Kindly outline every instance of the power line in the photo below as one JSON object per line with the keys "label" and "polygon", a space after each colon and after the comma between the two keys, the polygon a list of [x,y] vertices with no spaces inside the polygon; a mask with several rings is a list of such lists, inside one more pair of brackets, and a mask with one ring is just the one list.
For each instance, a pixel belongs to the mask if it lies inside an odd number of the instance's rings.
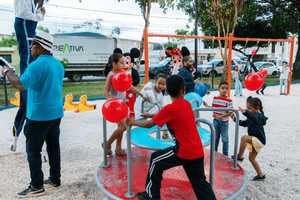
{"label": "power line", "polygon": [[[77,10],[92,12],[94,12],[101,13],[99,12],[110,14],[123,15],[132,16],[136,16],[140,17],[143,15],[137,14],[136,14],[124,12],[111,11],[95,9],[79,8],[78,7],[66,6],[55,4],[48,4],[48,6],[51,6],[63,8]],[[155,15],[150,17],[155,18],[164,19],[179,20],[188,20],[187,18],[179,17],[173,17],[157,16]]]}
{"label": "power line", "polygon": [[[80,8],[76,7],[66,6],[55,4],[49,4],[46,6],[57,7],[62,8],[75,10],[92,12],[101,13],[111,14],[118,15],[124,15],[128,16],[141,17],[142,15],[130,13],[123,12],[111,11],[94,9]],[[157,16],[153,15],[155,16],[151,16],[151,18],[165,19],[174,20],[188,20],[187,18],[181,17],[173,17],[161,16]],[[8,11],[13,12],[13,10],[6,7],[2,7],[1,10],[4,11]],[[7,10],[2,10],[5,9]]]}

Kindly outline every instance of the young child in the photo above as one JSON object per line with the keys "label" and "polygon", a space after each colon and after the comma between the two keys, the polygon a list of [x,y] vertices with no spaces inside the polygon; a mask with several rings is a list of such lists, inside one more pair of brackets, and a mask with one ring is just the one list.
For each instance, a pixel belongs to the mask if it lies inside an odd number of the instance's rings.
{"label": "young child", "polygon": [[176,166],[182,165],[192,185],[194,191],[198,199],[205,200],[215,200],[216,198],[210,185],[206,180],[204,172],[204,153],[202,143],[197,130],[194,114],[190,103],[183,98],[184,92],[184,81],[179,75],[172,75],[166,81],[168,94],[171,96],[172,102],[161,109],[159,113],[153,116],[152,120],[137,121],[130,119],[128,120],[128,124],[148,128],[157,125],[161,127],[166,123],[170,131],[176,137],[176,146],[154,152],[151,157],[146,183],[146,191],[138,194],[138,199],[143,200],[156,200],[160,199],[160,190],[163,172],[166,170]]}
{"label": "young child", "polygon": [[[220,137],[222,138],[223,148],[223,154],[227,156],[228,156],[229,143],[228,130],[229,122],[229,118],[232,114],[229,112],[213,112],[213,122],[216,133],[216,141],[215,150],[218,151],[218,148]],[[212,107],[215,108],[232,108],[232,101],[231,99],[227,97],[228,87],[228,83],[226,82],[221,82],[218,87],[219,91],[219,96],[215,96],[213,99]]]}
{"label": "young child", "polygon": [[[264,126],[266,125],[267,117],[264,116],[263,108],[261,100],[258,98],[247,97],[247,110],[240,108],[239,109],[247,119],[239,121],[240,126],[248,127],[248,135],[242,136],[240,143],[240,147],[238,155],[238,160],[241,161],[245,158],[242,158],[246,148],[247,147],[249,151],[249,159],[255,170],[257,174],[253,179],[255,181],[260,180],[264,180],[265,176],[262,172],[261,168],[256,160],[257,155],[266,143],[266,139],[265,135]],[[235,116],[234,119],[235,121]]]}
{"label": "young child", "polygon": [[[164,74],[158,74],[155,79],[155,83],[149,82],[144,86],[140,93],[141,93],[143,97],[139,96],[136,101],[134,108],[135,114],[136,114],[135,118],[137,119],[141,119],[142,118],[142,114],[145,113],[155,114],[159,112],[159,108],[153,104],[157,103],[162,109],[163,105],[163,97],[164,99],[163,92],[165,91],[166,87],[166,82],[167,76]],[[142,111],[142,106],[144,100],[144,108]]]}
{"label": "young child", "polygon": [[234,76],[235,88],[234,96],[243,96],[243,89],[242,84],[240,78],[240,71],[239,66],[235,66],[234,69]]}
{"label": "young child", "polygon": [[[118,92],[114,90],[111,83],[113,75],[114,75],[123,68],[124,68],[125,63],[123,55],[118,53],[114,53],[111,58],[112,64],[112,69],[108,74],[106,78],[106,81],[104,90],[104,94],[107,99],[116,98],[117,98],[121,99],[125,101],[125,92]],[[122,139],[124,131],[126,131],[126,125],[125,120],[123,121],[118,123],[118,127],[113,133],[107,142],[107,143],[106,147],[102,147],[107,149],[107,152],[110,157],[112,154],[111,146],[114,141],[116,141],[116,148],[115,152],[116,156],[125,156],[126,154],[125,149],[124,151],[121,147],[122,143]]]}

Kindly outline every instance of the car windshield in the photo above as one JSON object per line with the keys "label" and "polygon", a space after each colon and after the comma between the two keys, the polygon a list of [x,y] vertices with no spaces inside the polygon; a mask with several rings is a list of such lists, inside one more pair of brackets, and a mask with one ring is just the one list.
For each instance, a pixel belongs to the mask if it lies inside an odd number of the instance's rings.
{"label": "car windshield", "polygon": [[264,65],[268,63],[263,62],[255,62],[254,65],[258,68],[260,68]]}
{"label": "car windshield", "polygon": [[207,63],[209,65],[215,65],[221,61],[222,60],[212,60]]}
{"label": "car windshield", "polygon": [[166,58],[159,62],[158,65],[163,66],[167,65],[171,60],[171,58],[169,57],[167,58]]}

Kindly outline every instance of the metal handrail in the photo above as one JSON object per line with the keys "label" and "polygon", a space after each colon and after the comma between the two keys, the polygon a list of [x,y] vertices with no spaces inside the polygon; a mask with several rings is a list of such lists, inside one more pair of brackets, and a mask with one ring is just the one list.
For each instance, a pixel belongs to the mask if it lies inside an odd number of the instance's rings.
{"label": "metal handrail", "polygon": [[237,165],[237,155],[238,151],[239,135],[239,120],[240,118],[239,111],[232,108],[199,108],[194,110],[198,112],[205,111],[210,111],[215,112],[213,111],[226,112],[234,112],[235,114],[236,119],[235,124],[235,136],[234,151],[233,168],[234,169],[239,169]]}
{"label": "metal handrail", "polygon": [[210,154],[210,164],[209,181],[212,188],[213,188],[214,184],[214,178],[215,160],[215,142],[216,134],[215,129],[212,123],[207,120],[203,119],[197,119],[196,122],[199,123],[199,122],[208,125],[211,131]]}

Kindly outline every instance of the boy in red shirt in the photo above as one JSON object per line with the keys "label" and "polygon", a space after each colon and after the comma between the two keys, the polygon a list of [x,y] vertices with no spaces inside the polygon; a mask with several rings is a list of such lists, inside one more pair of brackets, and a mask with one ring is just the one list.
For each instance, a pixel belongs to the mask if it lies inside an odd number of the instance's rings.
{"label": "boy in red shirt", "polygon": [[167,124],[169,131],[176,137],[176,146],[154,152],[151,157],[146,183],[146,191],[138,194],[138,199],[143,200],[160,200],[160,190],[162,178],[162,175],[164,171],[173,167],[182,165],[191,183],[198,200],[212,200],[216,199],[215,195],[210,185],[206,180],[204,172],[204,153],[201,140],[197,130],[195,118],[190,103],[183,98],[185,88],[184,87],[184,81],[179,75],[172,75],[167,80],[167,91],[172,99],[172,103],[167,105],[157,114],[153,116],[151,120],[137,121],[133,119],[128,120],[129,125],[144,127],[150,127],[157,125],[161,127],[165,124]]}

